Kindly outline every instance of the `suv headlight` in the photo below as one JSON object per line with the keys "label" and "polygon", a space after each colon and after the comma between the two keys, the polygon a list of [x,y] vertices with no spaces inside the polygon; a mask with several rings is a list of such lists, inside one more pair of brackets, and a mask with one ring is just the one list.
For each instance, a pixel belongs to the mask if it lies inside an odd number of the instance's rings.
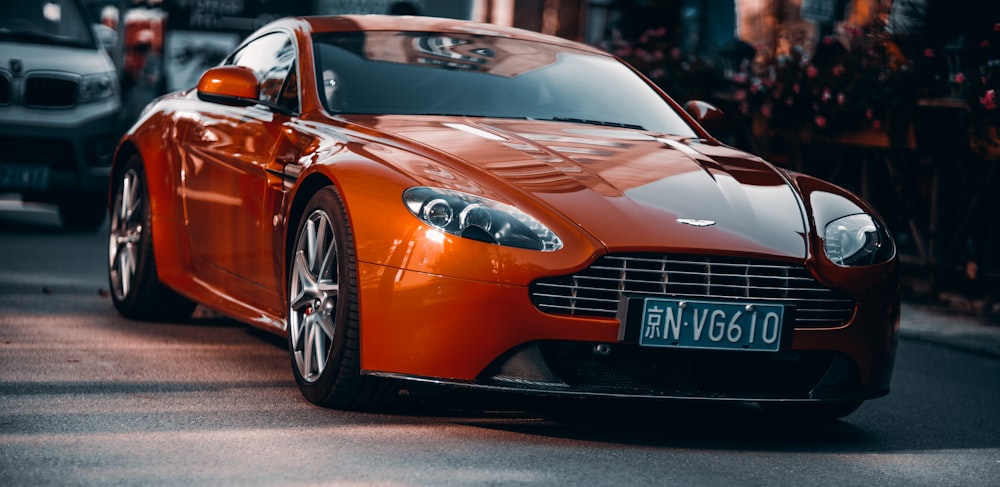
{"label": "suv headlight", "polygon": [[892,258],[895,251],[893,241],[887,231],[875,218],[867,214],[856,214],[843,217],[833,221],[826,226],[823,237],[824,243],[824,249],[828,258],[837,265],[845,267],[871,265],[885,262]]}
{"label": "suv headlight", "polygon": [[117,92],[117,82],[114,73],[101,73],[83,76],[80,82],[79,89],[79,103],[86,103],[100,100],[114,96]]}
{"label": "suv headlight", "polygon": [[563,245],[559,237],[536,219],[512,206],[478,196],[450,190],[425,187],[415,187],[404,191],[403,200],[409,211],[426,224],[444,232],[470,239],[507,246],[544,251],[558,251]]}

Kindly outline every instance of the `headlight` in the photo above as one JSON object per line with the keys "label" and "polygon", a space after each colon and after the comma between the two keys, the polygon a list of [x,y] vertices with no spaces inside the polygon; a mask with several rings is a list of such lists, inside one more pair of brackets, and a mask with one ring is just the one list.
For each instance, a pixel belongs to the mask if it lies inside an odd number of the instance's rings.
{"label": "headlight", "polygon": [[87,75],[82,77],[79,87],[79,103],[85,103],[95,101],[114,96],[117,91],[117,84],[113,73],[101,73],[97,74]]}
{"label": "headlight", "polygon": [[404,191],[403,200],[409,211],[422,221],[439,230],[452,234],[475,240],[513,247],[545,251],[554,251],[562,248],[562,243],[558,236],[534,218],[512,206],[484,198],[456,191],[423,187],[415,187]]}
{"label": "headlight", "polygon": [[826,254],[831,261],[840,266],[856,266],[871,265],[887,261],[892,258],[894,251],[894,245],[887,231],[871,216],[867,214],[855,214],[835,220],[826,226],[823,239]]}

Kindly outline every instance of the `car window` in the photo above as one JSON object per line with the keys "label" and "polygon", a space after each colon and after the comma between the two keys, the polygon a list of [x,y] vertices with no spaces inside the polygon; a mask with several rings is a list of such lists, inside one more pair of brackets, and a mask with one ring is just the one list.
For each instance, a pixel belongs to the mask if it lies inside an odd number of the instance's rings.
{"label": "car window", "polygon": [[318,81],[326,109],[334,113],[353,114],[422,114],[571,121],[646,130],[694,138],[695,133],[659,94],[626,66],[613,58],[584,51],[537,42],[469,34],[379,31],[321,34],[313,39]]}
{"label": "car window", "polygon": [[287,35],[280,33],[273,33],[261,37],[251,42],[232,55],[226,64],[248,67],[254,71],[260,84],[260,100],[285,107],[294,112],[298,111],[299,102],[298,93],[297,67],[295,62],[296,56],[293,42]]}
{"label": "car window", "polygon": [[6,0],[0,3],[0,41],[57,45],[92,48],[97,47],[90,24],[76,0]]}

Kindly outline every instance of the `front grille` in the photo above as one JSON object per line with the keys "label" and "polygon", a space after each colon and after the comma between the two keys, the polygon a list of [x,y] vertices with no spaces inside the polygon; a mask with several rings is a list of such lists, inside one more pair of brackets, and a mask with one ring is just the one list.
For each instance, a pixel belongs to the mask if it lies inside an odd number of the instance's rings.
{"label": "front grille", "polygon": [[42,108],[69,108],[77,105],[78,91],[78,81],[69,78],[40,75],[32,75],[25,79],[24,105],[29,107]]}
{"label": "front grille", "polygon": [[19,137],[1,136],[0,141],[0,163],[38,165],[45,165],[55,170],[69,170],[74,169],[74,155],[72,146],[69,141],[63,139],[47,138]]}
{"label": "front grille", "polygon": [[827,288],[816,281],[804,267],[780,262],[726,257],[652,254],[605,255],[589,267],[573,275],[545,278],[534,282],[529,289],[533,303],[541,311],[552,314],[597,317],[615,317],[622,295],[679,297],[693,299],[742,299],[795,306],[795,326],[819,328],[841,326],[852,316],[854,300],[847,294]]}

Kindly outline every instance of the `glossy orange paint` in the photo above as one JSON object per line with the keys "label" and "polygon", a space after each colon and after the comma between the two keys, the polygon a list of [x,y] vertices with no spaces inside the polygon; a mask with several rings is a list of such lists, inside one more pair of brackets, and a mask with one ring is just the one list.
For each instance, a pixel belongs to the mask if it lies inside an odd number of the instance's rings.
{"label": "glossy orange paint", "polygon": [[258,81],[254,72],[248,68],[240,66],[223,66],[210,69],[200,77],[197,87],[197,91],[204,95],[237,99],[249,99],[256,100],[259,95],[259,88]]}
{"label": "glossy orange paint", "polygon": [[[574,123],[444,116],[332,115],[323,109],[313,58],[312,33],[346,30],[413,30],[467,33],[474,25],[447,19],[410,19],[368,16],[281,20],[266,29],[287,34],[295,41],[299,111],[290,115],[266,106],[235,106],[217,102],[223,97],[257,99],[260,87],[252,70],[227,66],[209,71],[194,89],[173,94],[156,103],[124,138],[116,159],[115,174],[131,154],[138,154],[145,164],[152,208],[153,242],[160,280],[182,295],[243,322],[280,334],[285,333],[290,249],[303,205],[318,188],[334,185],[343,197],[355,241],[358,270],[362,370],[371,373],[473,383],[493,361],[519,346],[538,341],[618,343],[618,319],[554,315],[540,311],[530,300],[529,285],[538,278],[567,275],[588,268],[600,255],[635,252],[696,253],[708,248],[715,255],[765,259],[804,266],[825,286],[851,294],[856,303],[853,318],[833,329],[796,328],[789,351],[827,350],[843,353],[857,366],[865,395],[872,398],[889,390],[899,315],[896,260],[858,268],[839,267],[824,256],[819,231],[839,216],[875,212],[861,200],[817,179],[781,171],[768,163],[720,144],[696,125],[697,140]],[[483,243],[442,232],[416,219],[402,203],[402,192],[419,185],[466,192],[510,205],[529,213],[563,240],[562,250],[546,252]],[[500,27],[475,25],[478,32],[562,45],[604,56],[600,51],[553,38]],[[693,231],[677,219],[711,219],[716,225]]]}

